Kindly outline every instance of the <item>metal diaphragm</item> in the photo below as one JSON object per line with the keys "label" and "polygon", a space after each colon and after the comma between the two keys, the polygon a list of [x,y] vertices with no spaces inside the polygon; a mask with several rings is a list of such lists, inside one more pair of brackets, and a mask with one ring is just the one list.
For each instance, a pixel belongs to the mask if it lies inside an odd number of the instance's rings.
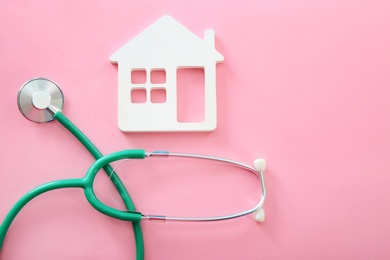
{"label": "metal diaphragm", "polygon": [[62,111],[64,103],[64,96],[61,90],[57,84],[50,80],[45,78],[36,78],[31,80],[30,80],[23,85],[19,91],[17,99],[18,107],[23,116],[32,121],[40,123],[49,122],[54,119],[53,111]]}

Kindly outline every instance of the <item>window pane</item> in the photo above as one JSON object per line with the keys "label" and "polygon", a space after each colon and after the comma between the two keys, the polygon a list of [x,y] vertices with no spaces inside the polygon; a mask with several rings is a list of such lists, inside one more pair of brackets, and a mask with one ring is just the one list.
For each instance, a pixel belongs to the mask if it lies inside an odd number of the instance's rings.
{"label": "window pane", "polygon": [[151,83],[154,84],[164,84],[166,81],[166,71],[163,69],[153,69],[151,72]]}
{"label": "window pane", "polygon": [[131,90],[131,103],[145,103],[147,99],[146,89],[144,88],[136,88]]}
{"label": "window pane", "polygon": [[131,71],[131,83],[134,84],[145,84],[146,82],[146,70],[144,69],[135,69]]}
{"label": "window pane", "polygon": [[151,92],[151,102],[154,103],[165,103],[166,101],[166,90],[164,88],[160,88],[158,89],[152,89]]}

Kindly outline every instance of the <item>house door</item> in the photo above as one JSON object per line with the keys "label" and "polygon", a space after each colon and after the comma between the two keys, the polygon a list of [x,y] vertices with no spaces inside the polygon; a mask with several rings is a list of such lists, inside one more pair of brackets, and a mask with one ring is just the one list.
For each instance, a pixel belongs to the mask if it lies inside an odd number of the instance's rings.
{"label": "house door", "polygon": [[193,123],[205,121],[205,81],[204,68],[179,68],[177,71],[177,118],[178,122],[182,123],[193,122]]}

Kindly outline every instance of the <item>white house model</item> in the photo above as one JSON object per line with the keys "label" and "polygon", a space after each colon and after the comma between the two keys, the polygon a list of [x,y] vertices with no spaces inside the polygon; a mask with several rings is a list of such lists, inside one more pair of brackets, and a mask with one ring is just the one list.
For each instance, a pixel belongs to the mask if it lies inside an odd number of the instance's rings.
{"label": "white house model", "polygon": [[[123,132],[168,131],[211,131],[215,129],[217,120],[216,89],[216,63],[222,62],[224,58],[220,53],[215,50],[214,41],[215,35],[213,30],[205,30],[204,39],[198,37],[170,16],[163,16],[113,54],[110,58],[111,62],[118,63],[118,126]],[[193,122],[179,122],[177,110],[177,71],[183,68],[199,68],[204,70],[204,120]],[[158,75],[157,80],[153,80],[153,74]]]}

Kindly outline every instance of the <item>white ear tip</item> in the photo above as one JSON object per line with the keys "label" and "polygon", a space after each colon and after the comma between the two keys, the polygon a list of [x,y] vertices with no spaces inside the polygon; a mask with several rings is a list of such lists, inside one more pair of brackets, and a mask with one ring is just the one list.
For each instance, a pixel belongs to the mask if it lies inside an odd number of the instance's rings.
{"label": "white ear tip", "polygon": [[266,160],[262,158],[261,159],[257,159],[254,161],[254,165],[257,172],[258,170],[260,173],[260,171],[264,172],[266,168]]}
{"label": "white ear tip", "polygon": [[258,222],[264,222],[265,220],[265,212],[263,208],[261,208],[257,209],[254,213],[254,220]]}

